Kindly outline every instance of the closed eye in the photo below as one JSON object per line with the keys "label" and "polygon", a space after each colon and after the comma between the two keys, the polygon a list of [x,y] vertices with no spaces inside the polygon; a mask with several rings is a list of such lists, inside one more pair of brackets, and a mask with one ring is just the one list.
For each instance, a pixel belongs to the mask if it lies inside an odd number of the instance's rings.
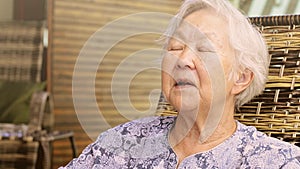
{"label": "closed eye", "polygon": [[170,49],[167,51],[182,51],[182,49]]}
{"label": "closed eye", "polygon": [[215,52],[214,47],[213,49],[213,45],[212,47],[209,42],[205,43],[201,42],[203,43],[200,43],[195,46],[197,51],[200,52]]}
{"label": "closed eye", "polygon": [[204,48],[197,48],[197,51],[200,52],[215,52],[215,51],[210,49]]}
{"label": "closed eye", "polygon": [[183,47],[172,47],[168,48],[168,51],[182,51],[183,49]]}

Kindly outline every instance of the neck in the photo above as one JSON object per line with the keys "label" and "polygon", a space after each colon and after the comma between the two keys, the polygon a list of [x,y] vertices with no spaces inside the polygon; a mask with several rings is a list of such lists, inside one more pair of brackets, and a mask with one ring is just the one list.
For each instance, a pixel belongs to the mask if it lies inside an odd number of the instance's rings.
{"label": "neck", "polygon": [[[185,142],[199,146],[203,145],[203,149],[209,149],[219,144],[229,137],[235,132],[236,128],[236,123],[233,117],[234,109],[226,109],[226,106],[222,115],[218,112],[208,112],[219,116],[220,118],[216,120],[210,120],[206,114],[209,113],[198,112],[197,116],[188,115],[189,112],[180,112],[176,120],[176,122],[169,135],[170,143],[173,148]],[[216,119],[215,116],[211,119]]]}

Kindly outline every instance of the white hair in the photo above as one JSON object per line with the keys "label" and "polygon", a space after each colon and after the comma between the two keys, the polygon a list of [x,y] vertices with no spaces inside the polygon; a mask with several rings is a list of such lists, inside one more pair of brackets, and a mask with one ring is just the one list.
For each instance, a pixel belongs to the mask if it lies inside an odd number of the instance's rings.
{"label": "white hair", "polygon": [[209,8],[213,9],[221,16],[225,18],[228,25],[228,31],[229,43],[233,48],[235,52],[235,57],[234,55],[235,65],[232,71],[235,77],[238,73],[247,69],[253,72],[254,78],[252,82],[249,87],[235,97],[235,107],[238,108],[245,103],[251,100],[255,96],[261,93],[264,89],[268,74],[268,69],[270,61],[266,44],[262,36],[256,27],[252,26],[246,16],[245,16],[239,11],[234,7],[232,6],[228,0],[185,0],[176,16],[172,19],[167,30],[166,29],[165,35],[167,35],[164,47],[168,45],[170,38],[178,27],[181,19],[183,19],[190,14],[194,12],[205,8]]}

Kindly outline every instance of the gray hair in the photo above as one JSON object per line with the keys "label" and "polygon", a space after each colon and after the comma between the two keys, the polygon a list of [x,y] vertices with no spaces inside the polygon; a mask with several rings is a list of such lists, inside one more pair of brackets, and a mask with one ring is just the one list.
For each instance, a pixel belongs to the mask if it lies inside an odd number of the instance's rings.
{"label": "gray hair", "polygon": [[236,96],[235,107],[238,108],[245,103],[251,100],[255,96],[261,93],[264,89],[268,74],[268,70],[270,59],[268,53],[267,46],[262,36],[256,27],[252,26],[246,16],[245,16],[239,11],[234,7],[232,6],[228,0],[185,0],[176,16],[172,19],[170,23],[168,28],[165,33],[169,37],[165,37],[165,47],[168,45],[170,38],[178,27],[180,23],[179,20],[183,19],[190,14],[194,12],[205,8],[209,8],[213,9],[221,16],[227,21],[229,30],[228,34],[229,36],[229,41],[235,52],[234,58],[236,65],[232,70],[233,76],[229,76],[231,77],[235,76],[240,72],[247,69],[253,72],[254,78],[252,82],[249,87],[240,93]]}

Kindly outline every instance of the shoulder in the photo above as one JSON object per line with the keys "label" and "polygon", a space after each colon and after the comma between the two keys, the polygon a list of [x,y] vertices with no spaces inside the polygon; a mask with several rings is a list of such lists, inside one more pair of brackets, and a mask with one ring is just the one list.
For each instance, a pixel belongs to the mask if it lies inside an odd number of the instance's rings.
{"label": "shoulder", "polygon": [[245,144],[249,147],[253,147],[252,149],[253,151],[253,148],[258,147],[262,148],[263,147],[268,147],[269,150],[281,150],[288,149],[292,150],[296,154],[298,153],[300,156],[300,148],[297,146],[296,146],[284,141],[282,141],[276,138],[268,136],[264,133],[257,130],[255,127],[251,126],[247,126],[243,124],[239,123],[239,131],[242,138],[244,138],[245,142],[248,144]]}
{"label": "shoulder", "polygon": [[295,165],[300,168],[300,148],[296,146],[286,142],[280,140],[276,138],[270,137],[263,133],[259,131],[257,131],[255,127],[250,126],[246,126],[242,124],[239,124],[239,130],[240,134],[244,141],[244,145],[245,145],[243,154],[245,158],[245,162],[250,165],[259,166],[269,166],[266,168],[277,168],[289,165]]}
{"label": "shoulder", "polygon": [[100,135],[95,143],[97,149],[102,151],[108,152],[111,154],[118,155],[122,154],[122,157],[126,156],[134,158],[142,157],[150,157],[159,153],[163,151],[167,151],[167,134],[175,120],[175,117],[169,117],[155,116],[153,117],[148,117],[131,121],[120,125],[108,130]]}
{"label": "shoulder", "polygon": [[155,148],[164,149],[163,147],[166,147],[166,141],[168,132],[175,120],[175,117],[169,117],[155,116],[153,117],[148,117],[131,121],[120,125],[106,131],[102,133],[94,143],[94,148],[105,150],[103,151],[109,152],[114,154],[118,154],[122,152],[135,157],[140,155],[139,150],[143,150],[144,155],[149,150],[150,155],[150,149],[153,149],[153,145],[155,145]]}
{"label": "shoulder", "polygon": [[176,117],[151,116],[153,117],[147,117],[131,121],[117,126],[106,131],[100,135],[108,135],[114,133],[118,133],[124,136],[125,136],[145,137],[161,133],[162,132],[169,129],[174,122],[175,118]]}

